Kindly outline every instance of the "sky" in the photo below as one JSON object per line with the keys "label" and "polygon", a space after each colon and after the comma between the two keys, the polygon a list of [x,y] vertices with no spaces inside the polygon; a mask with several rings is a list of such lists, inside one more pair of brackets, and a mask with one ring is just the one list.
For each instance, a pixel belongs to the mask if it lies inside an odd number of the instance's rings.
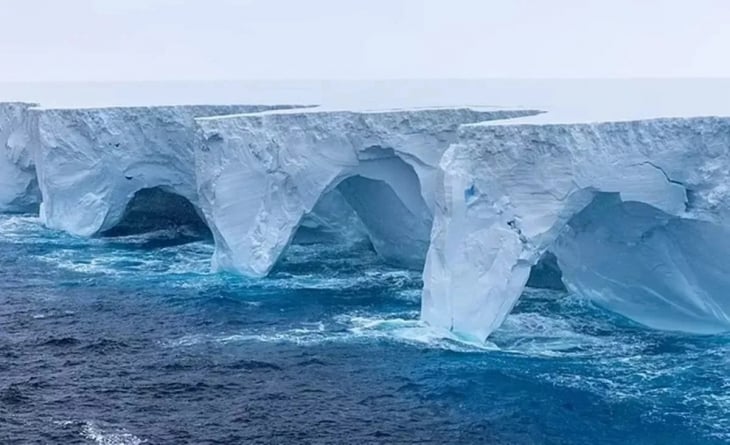
{"label": "sky", "polygon": [[592,78],[681,77],[730,77],[730,0],[247,0],[0,0],[0,81],[102,81],[280,79]]}

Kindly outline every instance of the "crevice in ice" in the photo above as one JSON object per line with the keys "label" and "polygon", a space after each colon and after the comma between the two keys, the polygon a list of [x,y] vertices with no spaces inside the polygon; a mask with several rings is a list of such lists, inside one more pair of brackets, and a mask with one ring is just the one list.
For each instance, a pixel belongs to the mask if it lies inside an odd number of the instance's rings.
{"label": "crevice in ice", "polygon": [[646,160],[642,162],[634,165],[647,165],[657,170],[665,179],[667,183],[681,187],[684,192],[684,212],[689,211],[691,207],[689,197],[689,195],[691,192],[685,183],[681,181],[672,178],[664,168],[649,160]]}
{"label": "crevice in ice", "polygon": [[648,160],[643,162],[642,161],[641,165],[649,165],[654,168],[661,172],[664,177],[666,178],[667,182],[685,187],[684,183],[680,181],[672,179],[666,171],[660,166]]}
{"label": "crevice in ice", "polygon": [[116,237],[134,235],[146,233],[154,233],[163,238],[175,239],[181,241],[190,240],[207,239],[211,237],[210,231],[192,203],[184,197],[160,187],[140,189],[128,203],[121,219],[115,226],[99,234],[104,237]]}
{"label": "crevice in ice", "polygon": [[698,196],[696,191],[691,189],[686,189],[686,197],[687,201],[686,206],[686,210],[689,211],[694,209],[697,207],[697,203],[702,201],[701,200]]}

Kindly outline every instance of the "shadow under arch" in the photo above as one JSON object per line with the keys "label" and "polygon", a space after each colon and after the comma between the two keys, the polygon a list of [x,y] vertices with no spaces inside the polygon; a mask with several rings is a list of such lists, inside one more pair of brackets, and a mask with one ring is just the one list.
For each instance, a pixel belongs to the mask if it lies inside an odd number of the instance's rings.
{"label": "shadow under arch", "polygon": [[730,285],[730,265],[726,260],[730,250],[730,229],[708,222],[669,214],[647,203],[636,201],[623,201],[618,193],[596,193],[592,201],[570,219],[550,248],[555,255],[566,284],[571,291],[623,316],[650,327],[663,330],[710,334],[730,330],[730,298],[726,295]]}
{"label": "shadow under arch", "polygon": [[[289,256],[295,249],[291,245],[320,244],[323,255],[334,254],[344,248],[350,249],[374,251],[379,261],[390,266],[415,270],[422,270],[429,241],[432,219],[431,213],[422,196],[420,181],[413,167],[396,154],[394,150],[376,147],[365,150],[367,159],[361,160],[356,167],[344,171],[325,186],[310,211],[304,212],[298,220],[293,220],[282,237],[289,238],[281,256]],[[326,246],[334,244],[340,245],[336,250]]]}
{"label": "shadow under arch", "polygon": [[151,234],[148,247],[161,247],[212,238],[209,228],[193,204],[186,198],[176,193],[169,191],[166,187],[158,186],[138,190],[128,202],[120,219],[114,226],[100,233],[100,237],[120,237],[144,234]]}

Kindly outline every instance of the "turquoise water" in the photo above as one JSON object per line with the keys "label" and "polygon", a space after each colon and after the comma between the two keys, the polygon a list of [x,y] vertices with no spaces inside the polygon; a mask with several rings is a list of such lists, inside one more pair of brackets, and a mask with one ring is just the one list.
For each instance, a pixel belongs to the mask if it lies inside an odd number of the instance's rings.
{"label": "turquoise water", "polygon": [[291,247],[270,277],[257,280],[207,272],[213,247],[209,240],[177,228],[140,235],[86,240],[44,229],[34,216],[0,216],[0,443],[158,444],[313,443],[698,444],[730,443],[730,336],[694,336],[648,330],[563,292],[529,289],[512,315],[485,345],[470,343],[418,322],[421,273],[392,268],[380,263],[369,246],[312,245]]}

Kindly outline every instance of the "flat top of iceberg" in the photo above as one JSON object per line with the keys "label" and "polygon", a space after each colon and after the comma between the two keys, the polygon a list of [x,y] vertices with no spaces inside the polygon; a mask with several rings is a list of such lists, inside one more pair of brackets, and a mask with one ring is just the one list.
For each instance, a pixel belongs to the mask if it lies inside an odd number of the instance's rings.
{"label": "flat top of iceberg", "polygon": [[528,124],[532,125],[593,123],[606,122],[623,122],[662,118],[682,118],[704,116],[730,116],[730,79],[642,79],[638,80],[605,80],[545,81],[536,85],[527,87],[523,94],[530,97],[532,107],[548,111],[545,113],[506,120],[498,120],[468,125],[511,125]]}
{"label": "flat top of iceberg", "polygon": [[371,115],[384,114],[427,112],[449,111],[460,110],[468,110],[476,112],[519,111],[534,113],[540,113],[543,111],[537,110],[530,110],[518,108],[509,108],[493,106],[465,105],[460,106],[420,106],[376,109],[372,108],[345,107],[339,106],[317,106],[293,108],[286,108],[274,109],[258,112],[252,112],[224,115],[208,116],[197,118],[198,121],[206,121],[231,118],[260,116],[265,115],[314,115],[319,114],[323,115],[328,114],[367,114]]}
{"label": "flat top of iceberg", "polygon": [[104,112],[114,110],[121,110],[131,112],[141,112],[157,110],[168,111],[179,110],[183,109],[192,110],[221,109],[235,109],[258,108],[266,110],[273,109],[300,109],[304,107],[309,107],[312,105],[278,104],[257,104],[253,103],[249,104],[229,103],[231,104],[190,104],[168,105],[135,105],[74,107],[72,106],[48,106],[33,104],[32,110],[45,111],[73,112],[88,113]]}
{"label": "flat top of iceberg", "polygon": [[703,117],[730,117],[730,111],[719,109],[714,112],[710,110],[706,112],[699,110],[695,113],[690,110],[662,111],[635,113],[629,112],[612,116],[608,115],[599,115],[567,113],[559,109],[555,112],[551,111],[528,116],[465,124],[471,128],[480,127],[531,125],[560,125],[595,124],[613,122],[631,122],[660,119],[681,119]]}
{"label": "flat top of iceberg", "polygon": [[236,81],[89,83],[0,83],[0,101],[25,101],[41,103],[48,108],[62,108],[202,104],[319,104],[325,109],[377,110],[440,106],[447,107],[460,107],[466,104],[487,104],[498,108],[546,110],[550,113],[520,120],[524,123],[563,123],[635,120],[662,117],[714,116],[730,116],[730,79],[571,79],[391,80],[372,81],[356,80],[322,80]]}
{"label": "flat top of iceberg", "polygon": [[19,106],[32,107],[36,107],[40,104],[30,102],[16,101],[0,101],[0,105],[9,106]]}

